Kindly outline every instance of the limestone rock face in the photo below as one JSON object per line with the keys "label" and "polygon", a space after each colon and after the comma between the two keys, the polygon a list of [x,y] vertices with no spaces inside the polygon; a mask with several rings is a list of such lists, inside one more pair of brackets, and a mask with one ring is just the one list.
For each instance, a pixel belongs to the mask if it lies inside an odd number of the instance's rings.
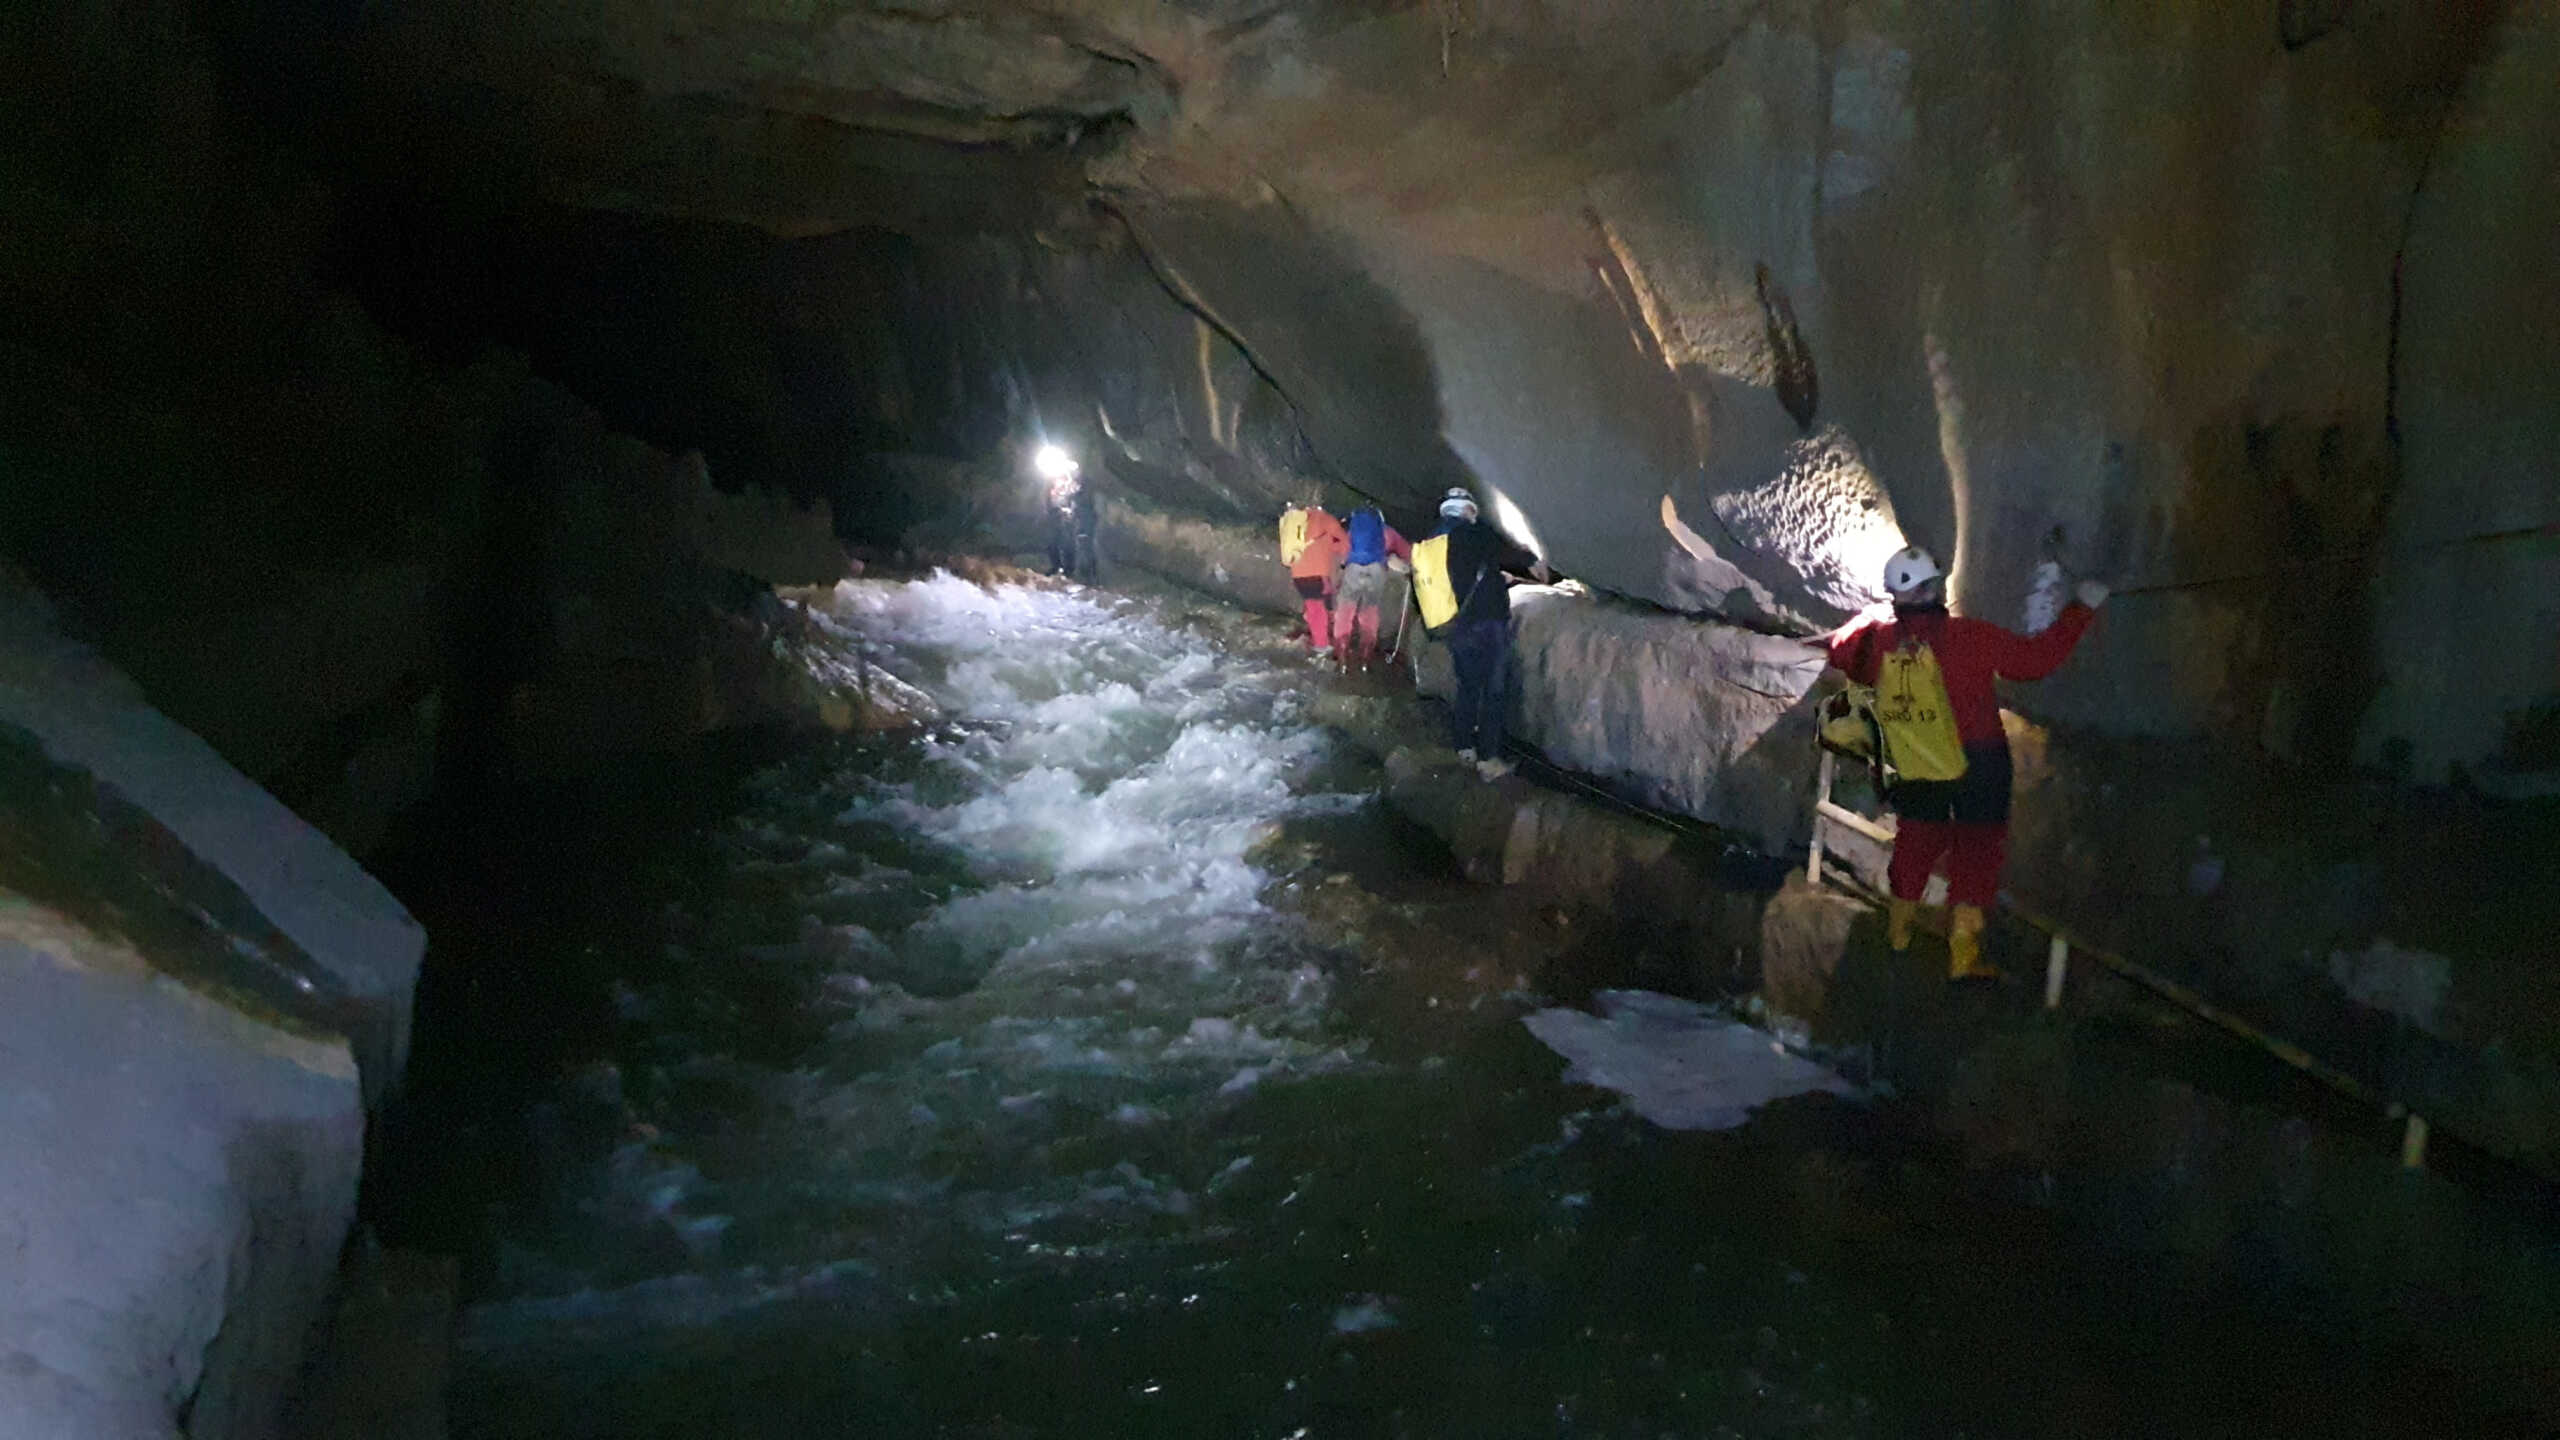
{"label": "limestone rock face", "polygon": [[2476,70],[2437,151],[2407,241],[2399,370],[2406,471],[2385,528],[2384,554],[2371,580],[2377,695],[2359,730],[2362,759],[2402,749],[2416,774],[2433,775],[2458,762],[2548,783],[2560,763],[2560,728],[2547,643],[2560,623],[2560,371],[2549,363],[2545,341],[2560,325],[2560,293],[2549,238],[2560,225],[2560,198],[2548,179],[2560,169],[2560,97],[2548,79],[2560,58],[2560,5],[2519,5],[2495,53]]}
{"label": "limestone rock face", "polygon": [[[373,1102],[395,1084],[407,1055],[412,994],[425,933],[390,894],[345,853],[222,760],[209,746],[140,701],[132,686],[93,653],[48,631],[42,598],[5,571],[0,573],[0,739],[17,762],[12,778],[23,808],[38,785],[35,772],[57,770],[85,777],[129,823],[116,832],[150,848],[123,862],[160,864],[162,882],[195,896],[209,913],[271,935],[261,986],[271,1005],[301,1011],[304,1021],[332,1029],[352,1045]],[[62,859],[65,843],[57,839],[43,853]]]}
{"label": "limestone rock face", "polygon": [[675,751],[706,733],[735,728],[825,724],[833,686],[796,642],[801,622],[768,587],[831,585],[850,567],[825,504],[804,507],[764,492],[729,494],[715,489],[699,453],[675,457],[605,427],[596,413],[547,391],[527,403],[541,420],[550,490],[522,516],[529,533],[523,568],[496,583],[516,589],[499,644],[510,662],[496,727],[502,758],[497,779],[584,773],[640,755]]}
{"label": "limestone rock face", "polygon": [[0,1141],[17,1160],[0,1172],[0,1337],[0,1430],[30,1436],[173,1437],[184,1405],[189,1437],[268,1435],[316,1323],[355,1204],[366,1114],[354,1062],[343,1040],[294,1037],[155,973],[139,954],[51,909],[13,900],[0,928]]}
{"label": "limestone rock face", "polygon": [[273,1434],[354,1214],[367,1111],[398,1081],[424,933],[356,863],[186,732],[142,703],[131,683],[88,651],[51,633],[41,599],[0,571],[0,1145],[14,1160],[0,1170],[0,1434],[168,1437],[255,1437]]}
{"label": "limestone rock face", "polygon": [[1131,563],[1250,608],[1285,615],[1298,614],[1302,605],[1285,567],[1277,562],[1276,533],[1267,536],[1261,529],[1224,525],[1114,503],[1103,506],[1098,540],[1106,563]]}
{"label": "limestone rock face", "polygon": [[[2123,596],[2083,662],[2037,698],[2048,719],[2125,734],[2242,741],[2292,763],[2399,762],[2424,780],[2488,768],[2528,784],[2560,774],[2560,693],[2540,655],[2552,558],[2550,367],[2535,363],[2554,299],[2547,269],[2555,0],[2289,7],[2125,0],[1984,7],[1958,0],[1540,6],[849,0],[512,7],[430,0],[314,22],[306,4],[269,0],[217,9],[216,29],[352,176],[621,223],[721,222],[771,239],[769,255],[728,247],[723,278],[829,273],[890,231],[914,253],[857,284],[784,286],[767,328],[871,355],[852,403],[890,449],[980,453],[1000,437],[927,422],[936,408],[999,412],[1004,444],[1052,427],[1108,463],[1111,484],[1176,511],[1256,525],[1295,495],[1377,499],[1412,529],[1444,483],[1476,485],[1501,523],[1594,588],[1675,610],[1801,633],[1871,600],[1878,562],[1907,537],[1952,561],[1960,609],[2012,621],[2047,547]],[[59,0],[6,40],[40,95],[78,98],[117,62],[106,33]],[[674,329],[726,354],[771,343],[718,317],[677,315]],[[844,418],[835,406],[757,392],[756,407]],[[58,275],[27,258],[27,294],[71,293]],[[2440,644],[2449,605],[2488,617]]]}
{"label": "limestone rock face", "polygon": [[1763,910],[1760,944],[1763,995],[1772,1012],[1815,1028],[1830,1020],[1834,992],[1840,985],[1853,930],[1866,907],[1835,892],[1815,888],[1792,876],[1784,889]]}
{"label": "limestone rock face", "polygon": [[746,575],[774,587],[831,585],[849,573],[847,557],[834,532],[831,508],[824,500],[803,507],[770,490],[757,489],[733,495],[716,489],[698,452],[679,457],[678,468],[695,476],[694,500],[703,519],[699,547],[710,566]]}
{"label": "limestone rock face", "polygon": [[[1809,696],[1821,672],[1818,654],[1800,642],[1723,625],[1706,625],[1557,588],[1514,587],[1514,648],[1511,733],[1562,766],[1600,778],[1632,800],[1710,822],[1770,852],[1795,848],[1807,833],[1815,764]],[[1418,671],[1424,692],[1446,698],[1453,684],[1442,647],[1429,646]]]}
{"label": "limestone rock face", "polygon": [[[1474,483],[1513,533],[1601,590],[1771,629],[1822,628],[1871,600],[1881,557],[1909,537],[1953,562],[1960,607],[2013,620],[2046,546],[2126,593],[2085,666],[2040,701],[2058,719],[2135,734],[2240,736],[2298,762],[2401,753],[2424,775],[2458,762],[2538,767],[2552,677],[2514,661],[2550,580],[2548,543],[2478,544],[2560,519],[2532,456],[2550,448],[2548,230],[2553,0],[2300,9],[2126,0],[2090,5],[1619,3],[1593,7],[1149,4],[631,4],[522,11],[432,0],[374,14],[301,62],[320,75],[364,61],[378,161],[509,168],[578,206],[741,220],[787,236],[889,224],[978,259],[918,282],[949,296],[985,290],[1038,321],[998,338],[1007,366],[1126,467],[1133,491],[1221,518],[1261,521],[1302,475],[1421,523],[1444,483]],[[498,113],[585,118],[454,134],[457,87]],[[2501,618],[2448,650],[2422,618],[2459,599]],[[992,238],[997,193],[1035,241]],[[1013,149],[942,153],[929,141],[1001,139]],[[846,176],[893,177],[894,205]]]}

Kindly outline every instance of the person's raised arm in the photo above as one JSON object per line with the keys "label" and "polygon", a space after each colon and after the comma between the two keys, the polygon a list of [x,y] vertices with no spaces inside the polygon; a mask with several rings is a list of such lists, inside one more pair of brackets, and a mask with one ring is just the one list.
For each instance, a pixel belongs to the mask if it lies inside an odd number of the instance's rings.
{"label": "person's raised arm", "polygon": [[1839,670],[1851,680],[1861,684],[1874,684],[1877,667],[1874,644],[1878,630],[1890,617],[1890,610],[1875,609],[1862,613],[1827,635],[1818,637],[1812,642],[1821,648],[1830,667]]}
{"label": "person's raised arm", "polygon": [[2021,681],[2045,679],[2069,657],[2095,618],[2098,607],[2107,599],[2107,588],[2094,582],[2082,582],[2074,601],[2064,607],[2049,628],[2034,636],[2021,635],[1987,622],[1978,622],[1989,639],[1994,671],[1999,677]]}
{"label": "person's raised arm", "polygon": [[1543,583],[1551,574],[1542,559],[1524,547],[1504,536],[1498,540],[1500,548],[1495,552],[1494,567],[1507,572],[1531,577]]}

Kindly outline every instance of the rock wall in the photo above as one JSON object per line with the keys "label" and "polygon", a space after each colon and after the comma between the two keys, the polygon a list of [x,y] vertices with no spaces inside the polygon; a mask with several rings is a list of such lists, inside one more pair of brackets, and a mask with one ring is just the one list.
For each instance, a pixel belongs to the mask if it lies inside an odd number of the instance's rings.
{"label": "rock wall", "polygon": [[17,1160],[0,1177],[0,1431],[35,1436],[253,1438],[274,1433],[353,1220],[368,1110],[396,1084],[406,1057],[411,994],[426,938],[398,903],[350,859],[194,737],[142,703],[135,685],[87,650],[59,638],[32,589],[0,570],[0,1142]]}
{"label": "rock wall", "polygon": [[[1592,778],[1619,799],[1713,824],[1737,842],[1773,856],[1794,851],[1807,842],[1817,772],[1811,712],[1820,667],[1816,653],[1803,642],[1676,616],[1592,595],[1578,587],[1522,586],[1513,587],[1514,625],[1508,734],[1561,767]],[[1455,691],[1447,649],[1425,638],[1414,651],[1420,692],[1444,701]]]}
{"label": "rock wall", "polygon": [[2545,351],[2560,316],[2549,238],[2560,225],[2560,199],[2549,179],[2560,167],[2560,96],[2548,79],[2560,58],[2560,5],[2519,5],[2493,54],[2476,69],[2435,153],[2410,224],[2402,282],[2405,311],[2398,370],[2407,477],[2390,514],[2372,577],[2378,694],[2359,731],[2360,759],[2426,777],[2469,766],[2488,784],[2548,791],[2560,758],[2560,668],[2550,644],[2560,631],[2560,402],[2560,380]]}
{"label": "rock wall", "polygon": [[[2056,719],[2118,733],[2240,736],[2288,760],[2323,763],[2406,739],[2423,777],[2496,752],[2498,719],[2553,689],[2549,666],[2443,656],[2382,598],[2379,546],[2550,522],[2537,468],[2494,461],[2549,425],[2551,399],[2520,377],[2451,412],[2449,393],[2484,394],[2465,358],[2529,346],[2549,285],[2517,268],[2503,234],[2548,230],[2495,179],[2535,171],[2554,126],[2508,75],[2540,74],[2550,5],[2377,5],[2291,45],[2266,8],[2199,5],[1773,5],[1703,15],[1693,68],[1678,76],[1633,66],[1606,97],[1588,88],[1608,44],[1563,39],[1531,17],[1479,18],[1420,107],[1460,115],[1544,69],[1564,83],[1542,107],[1463,142],[1420,126],[1396,131],[1364,167],[1335,167],[1327,147],[1396,62],[1390,21],[1298,39],[1334,93],[1260,107],[1293,216],[1329,214],[1428,341],[1449,443],[1563,572],[1677,609],[1761,609],[1817,625],[1839,617],[1899,530],[1955,560],[1960,604],[2013,616],[2044,537],[2059,525],[2069,561],[2134,589],[2082,666],[2042,702]],[[2364,719],[2379,677],[2407,673],[2407,692],[2476,718]],[[2492,609],[2475,633],[2538,645],[2530,602]],[[1570,160],[1554,157],[1539,124],[1578,110],[1597,124]],[[1708,563],[1676,547],[1655,515],[1665,493],[1716,553]],[[1463,144],[1474,159],[1435,184],[1419,180],[1429,154]],[[2479,585],[2529,584],[2531,547],[2470,562],[2526,569]]]}
{"label": "rock wall", "polygon": [[[1241,22],[1222,5],[1052,0],[901,17],[896,64],[845,66],[847,13],[760,0],[681,20],[663,4],[527,17],[427,0],[295,47],[304,113],[365,174],[418,165],[622,216],[724,218],[790,243],[810,274],[884,226],[912,245],[862,283],[909,297],[894,342],[813,285],[796,294],[871,363],[853,400],[915,449],[937,410],[999,411],[1004,444],[1051,426],[1126,461],[1131,493],[1220,520],[1257,524],[1291,494],[1369,495],[1414,524],[1446,481],[1480,484],[1505,526],[1602,591],[1771,629],[1823,627],[1871,597],[1878,561],[1906,536],[1943,551],[1964,607],[2010,616],[2047,548],[2126,592],[2116,623],[2043,702],[2053,718],[2103,733],[2242,743],[2310,769],[2361,758],[2433,783],[2489,767],[2530,786],[2560,773],[2547,613],[2549,526],[2553,396],[2534,357],[2552,302],[2538,243],[2550,230],[2548,61],[2560,0],[2233,5],[2206,0],[1723,0],[1514,7],[1287,0]],[[562,108],[591,140],[441,123],[464,95],[492,114]],[[1002,172],[920,142],[1001,139],[1031,150]],[[915,179],[898,205],[844,183],[844,168]],[[2428,619],[2458,599],[2480,618],[2448,646]],[[252,39],[281,37],[292,8],[246,6]]]}
{"label": "rock wall", "polygon": [[[126,24],[93,23],[78,6],[39,6],[0,25],[0,60],[23,82],[6,97],[0,160],[19,197],[0,257],[0,551],[23,563],[61,606],[66,626],[96,643],[161,709],[353,851],[372,851],[436,788],[572,769],[682,744],[713,728],[814,720],[794,662],[777,658],[769,584],[827,584],[846,572],[830,507],[719,489],[698,454],[679,460],[604,423],[596,411],[502,353],[445,361],[393,336],[325,277],[344,270],[342,236],[366,219],[224,90],[213,29],[178,5]],[[150,104],[101,105],[98,95],[130,92]]]}
{"label": "rock wall", "polygon": [[1286,568],[1277,561],[1277,530],[1214,523],[1108,501],[1102,505],[1096,543],[1106,568],[1115,564],[1130,564],[1255,610],[1284,615],[1300,614],[1301,603]]}
{"label": "rock wall", "polygon": [[677,746],[721,726],[864,721],[852,676],[819,673],[792,642],[799,620],[767,587],[843,574],[830,512],[719,493],[702,466],[613,431],[591,410],[505,355],[435,357],[392,336],[328,281],[339,267],[343,199],[238,104],[190,7],[43,5],[0,14],[0,170],[12,198],[0,246],[0,1138],[14,1160],[0,1171],[0,1433],[16,1436],[273,1436],[353,1220],[368,1122],[403,1074],[424,935],[346,851],[374,847],[433,790],[515,782]]}
{"label": "rock wall", "polygon": [[675,458],[609,428],[585,405],[544,387],[521,398],[513,418],[532,445],[510,499],[507,540],[493,552],[487,575],[493,590],[461,659],[478,667],[485,695],[456,724],[479,727],[476,784],[502,784],[588,772],[645,754],[672,752],[710,731],[810,722],[798,695],[799,666],[776,652],[786,619],[772,601],[771,586],[831,584],[848,570],[826,506],[718,493],[699,454]]}
{"label": "rock wall", "polygon": [[677,463],[692,475],[691,500],[703,519],[699,534],[679,532],[680,538],[712,568],[743,575],[773,587],[830,585],[848,574],[846,553],[836,534],[831,502],[823,498],[801,503],[771,489],[753,488],[734,493],[718,490],[700,452],[687,452]]}
{"label": "rock wall", "polygon": [[[1446,436],[1519,533],[1570,575],[1672,608],[1826,624],[1857,604],[1892,536],[1905,531],[1955,561],[1960,604],[2013,616],[2045,536],[2060,526],[2068,561],[2133,589],[2085,663],[2042,702],[2056,719],[2117,733],[2240,736],[2290,761],[2326,763],[2403,739],[2427,778],[2498,752],[2500,721],[2553,690],[2549,664],[2504,658],[2545,638],[2526,590],[2547,544],[2420,562],[2405,581],[2377,551],[2551,520],[2538,467],[2512,463],[2553,414],[2532,366],[2484,389],[2475,359],[2529,344],[2549,285],[2519,269],[2505,235],[2549,228],[2500,178],[2535,172],[2555,126],[2509,75],[2538,74],[2551,7],[2379,5],[2289,50],[2265,7],[2129,5],[1777,5],[1700,17],[1716,48],[1648,95],[1632,70],[1610,98],[1579,91],[1602,56],[1522,15],[1458,35],[1449,79],[1416,104],[1460,114],[1541,67],[1572,77],[1549,106],[1589,112],[1595,135],[1562,161],[1525,118],[1467,141],[1409,128],[1348,174],[1321,145],[1389,61],[1387,21],[1301,41],[1336,86],[1323,102],[1273,101],[1261,118],[1302,147],[1274,180],[1298,215],[1330,213],[1428,342]],[[2479,610],[2477,654],[2457,659],[2419,632],[2416,584],[2516,597]],[[1427,153],[1463,143],[1476,162],[1414,193]],[[1680,549],[1656,517],[1666,493],[1714,557]],[[2413,711],[2366,713],[2384,676],[2400,676]]]}
{"label": "rock wall", "polygon": [[1814,779],[1810,692],[1822,669],[1817,651],[1796,641],[1553,589],[1525,586],[1514,592],[1516,663],[1515,734],[1564,766],[1599,778],[1638,802],[1705,820],[1772,854],[1794,848],[1805,835]]}

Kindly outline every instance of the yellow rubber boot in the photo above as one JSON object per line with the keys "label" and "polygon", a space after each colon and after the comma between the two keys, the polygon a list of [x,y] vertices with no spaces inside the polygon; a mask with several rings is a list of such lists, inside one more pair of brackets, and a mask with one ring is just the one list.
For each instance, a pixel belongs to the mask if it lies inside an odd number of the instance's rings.
{"label": "yellow rubber boot", "polygon": [[1888,936],[1890,948],[1897,953],[1908,951],[1912,944],[1914,924],[1919,907],[1919,901],[1892,898],[1888,904]]}
{"label": "yellow rubber boot", "polygon": [[1997,969],[1984,962],[1981,955],[1981,937],[1987,921],[1983,910],[1977,906],[1958,904],[1952,908],[1949,936],[1950,976],[1951,980],[1996,979],[1999,975]]}

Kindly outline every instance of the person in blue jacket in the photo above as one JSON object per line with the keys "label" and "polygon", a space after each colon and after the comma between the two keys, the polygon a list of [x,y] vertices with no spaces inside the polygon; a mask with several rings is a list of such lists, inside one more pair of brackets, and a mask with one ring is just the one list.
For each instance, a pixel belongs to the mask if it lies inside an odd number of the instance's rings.
{"label": "person in blue jacket", "polygon": [[1377,661],[1384,603],[1393,585],[1392,574],[1410,572],[1411,543],[1387,522],[1376,505],[1362,505],[1347,518],[1348,547],[1335,603],[1333,633],[1337,655],[1345,669],[1365,669]]}

